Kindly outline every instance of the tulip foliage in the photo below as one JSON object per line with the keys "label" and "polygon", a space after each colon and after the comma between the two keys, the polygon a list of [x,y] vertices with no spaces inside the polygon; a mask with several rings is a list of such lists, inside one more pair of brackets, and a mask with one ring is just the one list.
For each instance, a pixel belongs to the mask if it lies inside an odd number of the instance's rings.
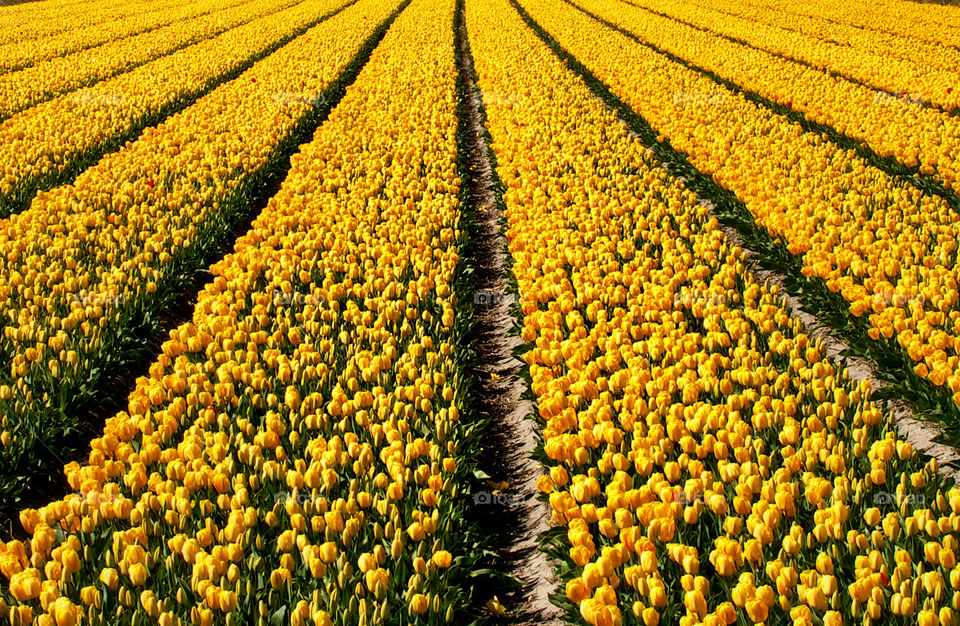
{"label": "tulip foliage", "polygon": [[[344,78],[361,62],[400,4],[362,0],[315,27],[161,125],[147,129],[138,140],[84,172],[74,183],[40,195],[27,211],[0,222],[0,303],[6,323],[0,349],[9,368],[0,374],[0,462],[3,471],[0,494],[18,488],[16,477],[36,462],[38,442],[49,441],[71,425],[70,407],[92,394],[103,369],[122,362],[128,352],[141,348],[128,334],[143,325],[202,266],[265,181],[289,155],[303,132],[315,126],[342,89]],[[305,9],[315,17],[323,10],[319,3]]]}
{"label": "tulip foliage", "polygon": [[560,0],[524,0],[519,3],[541,27],[659,134],[658,139],[686,155],[686,161],[723,190],[732,194],[746,215],[730,210],[730,219],[740,221],[763,237],[762,244],[786,253],[785,270],[810,287],[822,289],[822,298],[810,303],[823,309],[836,298],[840,305],[825,312],[842,319],[840,333],[850,328],[850,344],[896,369],[896,376],[940,403],[938,410],[950,412],[954,430],[960,397],[960,359],[955,346],[960,329],[960,296],[956,263],[960,225],[956,210],[942,197],[928,194],[869,165],[852,150],[843,149],[820,134],[804,131],[800,126],[695,71],[607,27]]}
{"label": "tulip foliage", "polygon": [[162,353],[129,399],[129,408],[110,419],[85,463],[65,468],[75,495],[20,515],[30,540],[0,544],[0,570],[9,580],[2,592],[14,624],[46,619],[58,624],[194,624],[448,624],[469,599],[463,583],[477,556],[462,518],[467,498],[459,492],[476,442],[475,427],[462,418],[468,386],[463,379],[465,318],[456,305],[464,284],[461,262],[461,186],[457,146],[457,94],[452,0],[414,0],[399,17],[327,121],[296,156],[284,184],[229,255],[212,267],[214,278],[201,293],[191,322],[172,331]]}
{"label": "tulip foliage", "polygon": [[506,233],[518,288],[525,359],[543,428],[541,488],[548,496],[554,524],[542,543],[556,559],[563,589],[557,600],[573,624],[885,623],[954,624],[960,603],[960,490],[941,483],[936,462],[925,463],[895,432],[871,398],[870,384],[851,382],[782,303],[776,287],[758,283],[705,206],[648,151],[524,23],[510,1],[467,2],[467,26],[480,89],[487,95],[486,113],[506,208]]}

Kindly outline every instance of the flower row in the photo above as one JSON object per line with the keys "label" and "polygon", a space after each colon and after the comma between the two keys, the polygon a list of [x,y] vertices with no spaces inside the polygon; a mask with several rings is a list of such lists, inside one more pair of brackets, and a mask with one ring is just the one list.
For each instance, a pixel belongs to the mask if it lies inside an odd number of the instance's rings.
{"label": "flower row", "polygon": [[678,150],[687,155],[690,164],[736,195],[759,225],[781,240],[802,263],[804,275],[820,278],[830,290],[844,298],[853,317],[868,316],[872,340],[896,338],[906,358],[914,364],[918,375],[950,391],[960,402],[960,366],[955,341],[960,332],[960,304],[956,258],[960,226],[955,211],[940,197],[930,196],[870,166],[852,150],[846,150],[722,86],[707,77],[600,24],[560,0],[523,0],[522,5],[557,41]]}
{"label": "flower row", "polygon": [[481,89],[523,95],[524,102],[489,102],[486,111],[504,192],[509,247],[522,301],[522,336],[530,345],[524,355],[543,428],[545,474],[538,483],[548,496],[555,526],[542,541],[559,561],[568,620],[591,625],[781,623],[954,623],[960,595],[960,490],[942,488],[935,463],[924,464],[869,399],[870,385],[852,383],[782,304],[775,287],[758,284],[705,206],[658,162],[529,29],[506,0],[467,3],[467,25]]}
{"label": "flower row", "polygon": [[[802,14],[790,13],[783,11],[772,12],[769,8],[761,4],[735,3],[728,0],[711,0],[699,6],[712,13],[716,12],[729,16],[735,16],[754,24],[803,34],[825,42],[829,42],[883,57],[907,60],[917,64],[939,69],[953,70],[960,65],[960,51],[953,47],[940,45],[906,36],[875,30],[869,30]],[[646,2],[630,0],[631,4],[646,6]]]}
{"label": "flower row", "polygon": [[[298,134],[315,123],[348,68],[357,62],[398,4],[362,0],[315,27],[160,125],[146,130],[139,139],[82,173],[73,184],[41,194],[27,211],[0,223],[0,308],[7,323],[0,341],[0,349],[9,368],[0,374],[0,442],[4,468],[15,473],[17,465],[10,460],[27,455],[56,428],[71,424],[70,407],[96,386],[105,367],[122,359],[132,347],[126,335],[153,314],[163,300],[207,261],[258,188],[296,145]],[[303,9],[314,20],[325,8],[322,0]]]}
{"label": "flower row", "polygon": [[662,14],[724,37],[728,37],[781,57],[787,57],[893,94],[907,94],[924,103],[934,104],[952,110],[960,104],[960,74],[957,63],[959,51],[948,47],[927,48],[923,57],[915,59],[891,57],[887,54],[871,52],[756,22],[699,7],[695,9],[679,1],[653,5],[630,0],[631,4],[641,7],[653,7]]}
{"label": "flower row", "polygon": [[141,34],[39,63],[20,71],[0,75],[0,121],[25,109],[62,94],[86,87],[188,46],[195,44],[294,4],[294,0],[232,0],[213,12]]}
{"label": "flower row", "polygon": [[751,3],[769,10],[783,9],[786,13],[803,15],[822,21],[834,22],[862,29],[869,33],[887,33],[945,46],[957,47],[960,43],[960,21],[954,8],[923,4],[916,6],[892,0],[873,2],[858,0],[841,5],[824,0],[813,0],[807,3],[785,7],[771,0],[751,0]]}
{"label": "flower row", "polygon": [[[452,0],[415,0],[398,19],[328,120],[295,157],[288,178],[231,253],[211,269],[215,277],[200,294],[192,322],[177,328],[129,400],[129,408],[108,421],[103,438],[94,440],[87,464],[67,466],[68,479],[79,494],[20,515],[30,539],[0,547],[0,569],[10,579],[3,592],[15,621],[50,614],[57,625],[86,623],[233,624],[434,624],[450,622],[467,599],[462,583],[475,557],[467,552],[462,512],[468,499],[458,489],[467,471],[471,426],[460,419],[464,398],[457,358],[460,342],[453,290],[461,242]],[[275,291],[314,296],[315,300],[276,301]],[[303,58],[303,65],[322,72],[323,60]]]}
{"label": "flower row", "polygon": [[0,124],[0,213],[4,217],[26,207],[38,189],[47,189],[71,180],[78,171],[140,129],[156,122],[250,65],[256,60],[325,18],[327,13],[344,5],[344,0],[309,0],[273,14],[261,17],[220,35],[161,57],[131,71],[48,101],[13,116]]}
{"label": "flower row", "polygon": [[70,29],[35,39],[0,45],[0,71],[6,72],[19,70],[42,61],[99,45],[167,25],[185,19],[202,15],[215,10],[217,3],[210,0],[187,0],[164,6],[160,3],[148,4],[140,10],[120,18],[92,25],[85,28]]}
{"label": "flower row", "polygon": [[[923,105],[927,101],[936,102],[935,93],[943,94],[940,103],[960,104],[960,73],[953,72],[953,77],[928,75],[929,84],[897,69],[889,59],[874,59],[868,64],[897,76],[893,81],[874,81],[875,89],[779,56],[784,49],[767,51],[739,44],[712,33],[701,31],[666,18],[635,9],[623,10],[620,0],[584,0],[582,6],[660,48],[764,98],[802,113],[807,119],[834,129],[850,137],[861,140],[882,157],[894,157],[908,168],[914,168],[941,181],[947,188],[956,189],[960,181],[960,164],[956,157],[960,152],[960,118]],[[789,49],[789,56],[801,59],[804,55],[799,45]],[[739,17],[728,21],[737,24]]]}
{"label": "flower row", "polygon": [[150,10],[161,2],[131,3],[127,0],[111,0],[91,6],[89,2],[73,0],[53,0],[42,4],[28,3],[0,7],[0,45],[23,42],[125,18],[135,13]]}

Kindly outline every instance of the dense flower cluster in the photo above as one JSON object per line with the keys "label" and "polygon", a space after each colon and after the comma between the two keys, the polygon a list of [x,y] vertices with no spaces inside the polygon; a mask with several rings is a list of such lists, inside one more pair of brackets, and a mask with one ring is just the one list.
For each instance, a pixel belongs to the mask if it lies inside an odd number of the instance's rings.
{"label": "dense flower cluster", "polygon": [[141,3],[132,3],[122,0],[109,0],[92,6],[82,0],[53,0],[42,4],[28,3],[0,7],[0,45],[10,44],[28,41],[72,30],[84,28],[121,19],[139,12],[151,11],[165,4],[160,0],[146,0]]}
{"label": "dense flower cluster", "polygon": [[[900,59],[939,69],[954,70],[960,66],[960,50],[905,36],[877,30],[867,30],[839,22],[802,14],[788,12],[782,5],[777,5],[785,10],[770,11],[771,2],[766,6],[759,2],[755,4],[735,2],[731,0],[705,0],[696,5],[708,15],[736,16],[759,27],[767,26],[803,34],[817,39],[826,44],[830,43],[889,58]],[[684,19],[690,16],[685,6],[678,3],[652,5],[648,0],[628,0],[630,4],[663,10],[666,6],[683,8]]]}
{"label": "dense flower cluster", "polygon": [[733,92],[702,75],[606,27],[559,0],[524,0],[521,4],[567,49],[610,89],[690,159],[692,165],[738,196],[759,223],[802,259],[804,274],[821,278],[832,291],[843,296],[854,316],[868,316],[873,339],[895,337],[921,377],[950,390],[960,403],[960,362],[955,341],[960,333],[960,298],[956,263],[960,225],[956,212],[940,197],[927,195],[867,164],[852,151],[844,149]]}
{"label": "dense flower cluster", "polygon": [[509,246],[523,306],[523,337],[532,347],[524,354],[542,422],[547,474],[539,480],[559,529],[546,540],[557,547],[571,619],[593,624],[851,623],[954,623],[960,590],[960,490],[939,488],[936,464],[919,462],[910,445],[898,439],[869,397],[869,385],[852,383],[784,307],[774,288],[759,284],[695,196],[656,164],[641,145],[524,25],[505,0],[467,4],[468,29],[481,88],[499,94],[523,94],[523,102],[491,102],[486,109],[506,202]]}
{"label": "dense flower cluster", "polygon": [[[103,159],[68,185],[40,194],[27,211],[0,222],[0,310],[6,323],[0,343],[8,369],[0,374],[0,460],[30,454],[38,437],[43,439],[50,420],[63,413],[84,386],[96,381],[99,369],[122,343],[125,333],[139,324],[167,283],[194,272],[201,257],[198,247],[210,244],[212,233],[222,233],[239,210],[245,210],[250,188],[276,161],[280,148],[294,139],[298,126],[317,114],[322,98],[398,4],[363,0],[315,27],[161,125],[147,129],[137,141]],[[323,10],[323,0],[306,9],[314,18]]]}
{"label": "dense flower cluster", "polygon": [[[844,134],[864,141],[881,156],[893,156],[906,165],[935,176],[949,188],[956,188],[960,171],[960,119],[936,109],[922,106],[919,99],[929,100],[934,88],[898,71],[894,63],[876,58],[871,64],[897,74],[902,85],[914,84],[915,91],[906,92],[906,87],[892,88],[891,92],[874,89],[783,58],[775,54],[741,45],[710,33],[699,31],[666,18],[636,10],[624,10],[621,0],[584,0],[580,5],[657,46],[771,101],[791,107],[813,121],[824,124]],[[954,72],[952,80],[942,76],[929,76],[953,106],[960,101],[960,73]]]}
{"label": "dense flower cluster", "polygon": [[[3,590],[14,624],[37,618],[72,626],[84,615],[89,623],[228,624],[434,624],[450,622],[467,598],[455,579],[474,559],[462,553],[464,497],[458,496],[470,426],[459,419],[462,394],[454,286],[461,242],[452,0],[415,0],[399,18],[327,122],[294,159],[289,177],[231,254],[211,268],[215,277],[201,293],[192,322],[177,328],[129,400],[129,408],[110,419],[84,465],[70,464],[66,474],[77,495],[20,515],[31,539],[0,546],[0,570],[10,580]],[[323,60],[304,58],[302,64],[319,72]]]}
{"label": "dense flower cluster", "polygon": [[309,0],[291,8],[260,18],[213,38],[185,48],[115,77],[64,95],[23,111],[0,124],[0,215],[5,216],[31,198],[39,186],[49,187],[58,182],[62,172],[68,172],[94,152],[134,129],[141,128],[156,116],[220,83],[227,76],[321,19],[332,10],[345,4],[345,0]]}
{"label": "dense flower cluster", "polygon": [[39,62],[134,35],[179,21],[212,12],[218,4],[210,0],[181,1],[172,4],[156,3],[117,19],[113,19],[83,28],[70,28],[57,33],[29,40],[0,45],[0,71],[11,71],[28,67]]}
{"label": "dense flower cluster", "polygon": [[[700,7],[693,8],[682,0],[672,0],[662,3],[630,0],[631,4],[651,9],[713,33],[732,38],[777,56],[784,56],[846,77],[892,94],[905,94],[923,102],[955,109],[960,101],[960,67],[956,64],[960,51],[952,48],[922,48],[930,55],[917,58],[892,58],[884,52],[873,52],[781,28],[751,21]],[[768,69],[772,75],[784,71],[779,64]],[[757,58],[748,54],[745,60],[748,64]],[[910,42],[903,42],[908,50]],[[619,3],[620,11],[623,12],[623,4]],[[730,52],[719,52],[722,57]],[[850,102],[847,107],[857,106]],[[734,53],[737,58],[743,53]]]}
{"label": "dense flower cluster", "polygon": [[[430,625],[463,621],[483,551],[466,518],[481,425],[470,419],[469,276],[461,157],[456,24],[465,5],[466,36],[494,155],[526,372],[542,431],[540,488],[553,520],[541,543],[555,560],[562,586],[556,600],[572,623],[595,626],[769,623],[951,626],[960,622],[960,490],[901,438],[872,398],[871,384],[853,382],[783,303],[777,286],[760,282],[688,182],[663,168],[653,134],[687,156],[698,186],[712,176],[715,194],[798,258],[792,270],[842,296],[875,345],[901,348],[919,375],[960,397],[959,220],[949,202],[887,175],[856,154],[748,99],[735,86],[794,109],[956,188],[960,120],[923,104],[959,106],[960,12],[887,0],[815,1],[783,8],[774,0],[662,0],[177,0],[169,2],[46,0],[43,8],[0,8],[0,210],[33,202],[0,222],[0,492],[3,498],[41,442],[62,432],[71,410],[127,351],[129,333],[157,313],[186,277],[192,276],[305,133],[325,121],[291,159],[287,178],[230,253],[215,263],[187,323],[177,326],[82,462],[64,468],[72,494],[18,516],[27,538],[0,543],[0,623],[63,626],[110,624],[305,626]],[[622,108],[637,136],[588,87],[596,77],[649,124]],[[617,32],[577,7],[631,32],[651,47]],[[568,53],[587,68],[586,81],[568,68]],[[697,65],[735,85],[731,90],[687,65]],[[556,55],[540,36],[565,48]]]}
{"label": "dense flower cluster", "polygon": [[813,0],[800,4],[785,6],[773,0],[752,0],[752,3],[764,10],[776,10],[859,28],[870,34],[877,33],[887,33],[954,48],[960,46],[960,20],[954,8],[923,4],[915,5],[892,0],[882,0],[875,2],[860,0],[839,4],[825,0]]}
{"label": "dense flower cluster", "polygon": [[138,35],[42,62],[20,71],[0,75],[0,121],[22,110],[61,94],[85,87],[226,31],[295,4],[297,0],[232,0],[226,5],[217,2],[217,10],[199,17],[182,21]]}

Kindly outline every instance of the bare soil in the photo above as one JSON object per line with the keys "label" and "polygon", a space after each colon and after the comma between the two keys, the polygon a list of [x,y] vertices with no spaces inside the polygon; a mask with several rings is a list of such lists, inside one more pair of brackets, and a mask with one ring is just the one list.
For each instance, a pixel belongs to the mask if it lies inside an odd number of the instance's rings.
{"label": "bare soil", "polygon": [[[474,173],[469,201],[478,211],[473,247],[475,290],[480,294],[496,295],[474,305],[476,365],[473,371],[479,390],[476,406],[480,418],[489,421],[482,440],[479,468],[490,476],[487,503],[475,500],[477,523],[492,539],[490,548],[496,555],[488,559],[489,566],[519,580],[519,586],[474,590],[481,606],[496,595],[508,613],[499,617],[481,608],[494,625],[560,625],[561,610],[550,603],[549,597],[558,587],[549,559],[538,548],[539,537],[549,527],[551,516],[548,504],[539,500],[536,480],[544,471],[531,454],[539,442],[538,425],[531,416],[534,404],[522,397],[528,386],[517,374],[524,364],[512,354],[522,339],[509,333],[515,324],[510,308],[511,298],[506,296],[509,282],[504,262],[508,255],[506,239],[501,231],[502,212],[492,188],[493,174],[482,123],[480,96],[472,89],[467,93],[468,165]],[[462,45],[458,53],[461,76],[472,86],[472,62],[467,45],[465,26],[461,19]]]}

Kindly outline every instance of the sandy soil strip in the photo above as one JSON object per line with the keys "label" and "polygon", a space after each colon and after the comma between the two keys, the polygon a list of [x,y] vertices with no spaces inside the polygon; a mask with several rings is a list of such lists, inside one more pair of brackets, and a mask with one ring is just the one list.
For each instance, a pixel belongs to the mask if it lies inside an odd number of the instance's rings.
{"label": "sandy soil strip", "polygon": [[478,209],[473,244],[475,290],[477,294],[474,305],[477,364],[474,370],[478,383],[476,406],[481,418],[489,420],[482,442],[480,468],[489,475],[488,489],[475,495],[476,514],[481,527],[493,536],[491,566],[523,582],[514,589],[478,591],[478,600],[484,604],[495,594],[508,612],[502,616],[493,615],[490,624],[535,624],[547,626],[560,625],[560,609],[550,603],[549,596],[559,588],[551,563],[538,548],[539,537],[549,526],[551,518],[549,505],[538,500],[539,491],[534,483],[544,470],[531,456],[539,441],[538,425],[531,416],[534,404],[522,397],[528,386],[517,374],[524,364],[512,352],[523,340],[509,334],[515,322],[510,309],[514,296],[508,295],[507,242],[501,231],[502,212],[493,189],[494,178],[482,121],[480,94],[474,87],[472,64],[462,10],[456,22],[462,34],[459,55],[460,71],[465,83],[471,86],[466,104],[469,155],[467,161],[473,175],[470,203]]}

